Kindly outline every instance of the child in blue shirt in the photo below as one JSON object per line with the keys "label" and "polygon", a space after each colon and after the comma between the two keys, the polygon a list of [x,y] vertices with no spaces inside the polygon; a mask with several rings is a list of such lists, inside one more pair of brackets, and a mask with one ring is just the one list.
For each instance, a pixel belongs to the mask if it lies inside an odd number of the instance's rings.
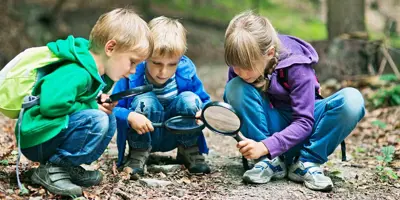
{"label": "child in blue shirt", "polygon": [[[176,20],[161,16],[154,19],[149,22],[149,26],[154,40],[154,48],[152,54],[149,59],[137,66],[136,73],[127,78],[121,79],[115,86],[113,93],[121,92],[127,89],[149,84],[154,86],[153,91],[127,99],[119,101],[113,111],[117,119],[117,143],[119,152],[118,159],[118,165],[128,167],[132,169],[132,174],[142,174],[150,152],[164,152],[172,150],[178,147],[178,151],[177,160],[182,161],[190,173],[210,173],[210,168],[206,163],[202,154],[208,151],[204,137],[202,133],[195,132],[191,134],[180,135],[176,135],[168,131],[164,128],[153,128],[152,122],[162,122],[172,117],[179,115],[198,115],[203,105],[210,101],[210,97],[205,91],[202,83],[197,76],[195,66],[191,60],[184,55],[186,48],[186,31],[180,22]],[[129,149],[129,154],[123,163],[126,141],[128,141]]]}

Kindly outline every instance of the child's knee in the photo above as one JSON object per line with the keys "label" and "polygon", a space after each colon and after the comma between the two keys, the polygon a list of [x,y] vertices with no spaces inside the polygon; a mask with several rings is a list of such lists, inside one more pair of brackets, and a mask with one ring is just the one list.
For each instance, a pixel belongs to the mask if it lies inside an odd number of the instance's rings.
{"label": "child's knee", "polygon": [[255,97],[258,98],[262,98],[255,87],[245,82],[241,79],[241,78],[237,77],[227,83],[224,94],[224,99],[227,103],[231,104],[234,108],[239,107],[241,106],[246,99],[247,98]]}
{"label": "child's knee", "polygon": [[186,91],[181,93],[177,96],[178,100],[177,105],[177,110],[186,114],[193,114],[200,110],[202,107],[202,102],[198,95],[195,94],[195,93],[188,91]]}
{"label": "child's knee", "polygon": [[340,91],[340,96],[343,102],[343,108],[342,112],[343,116],[353,117],[358,118],[359,121],[365,114],[365,109],[364,100],[362,95],[357,89],[348,87],[349,88],[345,88]]}
{"label": "child's knee", "polygon": [[150,113],[154,111],[159,111],[163,110],[163,106],[162,106],[154,92],[149,92],[144,94],[136,96],[134,100],[131,105],[131,110],[133,110],[140,113]]}
{"label": "child's knee", "polygon": [[[93,110],[92,112],[91,110],[90,116],[92,120],[91,132],[94,133],[96,133],[104,135],[108,132],[109,132],[110,125],[110,118],[108,114],[100,110]],[[111,123],[115,123],[116,122],[111,122]]]}

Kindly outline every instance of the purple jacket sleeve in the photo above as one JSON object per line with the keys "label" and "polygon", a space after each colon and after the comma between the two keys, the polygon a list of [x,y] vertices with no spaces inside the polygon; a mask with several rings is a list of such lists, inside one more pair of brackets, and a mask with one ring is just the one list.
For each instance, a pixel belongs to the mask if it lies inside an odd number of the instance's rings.
{"label": "purple jacket sleeve", "polygon": [[230,82],[229,81],[237,76],[234,71],[232,67],[229,67],[228,74],[228,81],[226,82]]}
{"label": "purple jacket sleeve", "polygon": [[270,137],[262,141],[269,150],[269,157],[273,158],[282,154],[291,148],[305,140],[311,133],[314,123],[315,82],[315,75],[311,66],[307,65],[296,65],[289,68],[288,73],[288,83],[290,87],[290,98],[292,110],[292,116],[293,120],[291,124],[280,132],[275,133]]}

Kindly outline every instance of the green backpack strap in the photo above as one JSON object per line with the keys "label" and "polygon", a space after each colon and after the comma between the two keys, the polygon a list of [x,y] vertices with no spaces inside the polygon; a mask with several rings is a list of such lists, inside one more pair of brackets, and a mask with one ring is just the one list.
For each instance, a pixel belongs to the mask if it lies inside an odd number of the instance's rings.
{"label": "green backpack strap", "polygon": [[20,133],[23,116],[25,110],[30,108],[35,105],[38,105],[40,101],[40,98],[37,96],[26,96],[24,99],[21,110],[20,111],[17,123],[17,132],[18,136],[17,140],[18,144],[17,143],[18,148],[18,152],[16,164],[16,173],[18,186],[20,190],[20,194],[23,194],[27,192],[27,190],[23,184],[21,184],[19,173],[19,166],[21,154],[22,154],[20,146],[21,134],[22,133]]}

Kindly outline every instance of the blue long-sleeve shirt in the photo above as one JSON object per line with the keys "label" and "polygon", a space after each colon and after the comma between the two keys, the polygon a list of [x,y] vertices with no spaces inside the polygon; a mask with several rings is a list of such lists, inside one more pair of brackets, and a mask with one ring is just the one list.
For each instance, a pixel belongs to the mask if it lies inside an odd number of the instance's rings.
{"label": "blue long-sleeve shirt", "polygon": [[[185,91],[190,91],[194,93],[199,96],[204,105],[210,101],[210,97],[205,90],[203,85],[201,81],[198,77],[196,73],[196,68],[193,62],[186,56],[182,56],[178,64],[177,69],[175,73],[178,92],[178,94]],[[129,108],[134,98],[135,97],[119,100],[117,106],[113,110],[117,120],[117,144],[119,153],[118,160],[118,165],[122,164],[123,157],[124,155],[127,136],[123,133],[127,132],[121,130],[129,127],[128,116],[130,112],[132,112]],[[130,89],[136,87],[140,86],[145,85],[144,79],[146,65],[146,61],[139,64],[136,68],[136,73],[129,76],[129,78],[124,78],[118,81],[115,86],[113,90],[113,94]],[[201,153],[208,153],[208,148],[205,139],[203,135],[201,135],[198,140],[199,148]]]}

